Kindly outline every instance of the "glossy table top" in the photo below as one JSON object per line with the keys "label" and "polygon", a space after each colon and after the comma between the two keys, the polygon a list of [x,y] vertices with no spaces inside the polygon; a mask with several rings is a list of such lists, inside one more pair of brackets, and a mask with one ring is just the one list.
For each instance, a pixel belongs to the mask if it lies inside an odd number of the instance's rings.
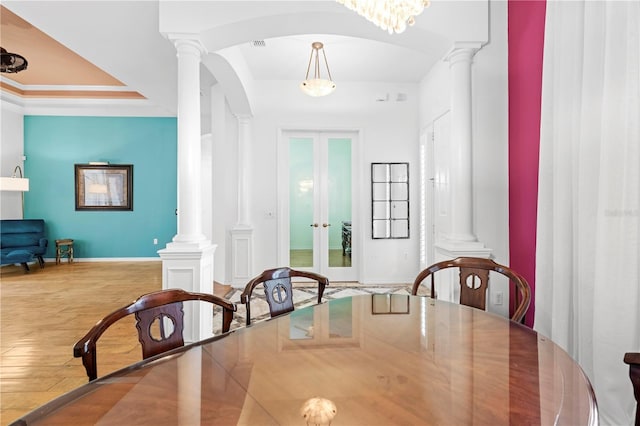
{"label": "glossy table top", "polygon": [[597,423],[597,408],[592,388],[579,366],[558,346],[530,329],[495,315],[464,306],[415,296],[366,295],[338,299],[231,332],[227,335],[174,351],[101,378],[59,398],[23,417],[24,424],[130,424],[143,425],[178,424],[305,425],[300,409],[309,398],[319,397],[332,401],[338,409],[331,425],[450,424],[559,424],[584,425]]}

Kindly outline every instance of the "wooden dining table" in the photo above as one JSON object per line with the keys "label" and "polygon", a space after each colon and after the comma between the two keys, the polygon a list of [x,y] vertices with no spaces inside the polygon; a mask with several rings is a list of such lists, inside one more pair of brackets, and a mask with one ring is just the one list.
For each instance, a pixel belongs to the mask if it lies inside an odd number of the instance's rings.
{"label": "wooden dining table", "polygon": [[14,425],[205,425],[306,425],[302,406],[312,398],[319,398],[336,408],[330,419],[333,426],[346,425],[592,425],[598,423],[598,411],[593,389],[581,368],[555,343],[527,327],[494,314],[461,305],[419,296],[379,294],[368,294],[342,298],[308,307],[163,354],[97,379],[48,403],[17,420]]}

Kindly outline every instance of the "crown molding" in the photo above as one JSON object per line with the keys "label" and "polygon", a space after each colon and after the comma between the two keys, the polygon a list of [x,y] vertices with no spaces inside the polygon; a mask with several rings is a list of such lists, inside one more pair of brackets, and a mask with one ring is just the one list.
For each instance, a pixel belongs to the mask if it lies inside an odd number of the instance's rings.
{"label": "crown molding", "polygon": [[144,96],[126,86],[110,86],[88,85],[25,85],[14,81],[0,75],[0,91],[7,92],[24,99],[45,99],[50,98],[71,99],[75,98],[92,99],[126,99],[130,100],[137,99],[145,99]]}
{"label": "crown molding", "polygon": [[99,99],[77,98],[24,98],[0,89],[0,100],[5,107],[25,115],[83,116],[130,116],[153,117],[175,117],[176,114],[145,99]]}

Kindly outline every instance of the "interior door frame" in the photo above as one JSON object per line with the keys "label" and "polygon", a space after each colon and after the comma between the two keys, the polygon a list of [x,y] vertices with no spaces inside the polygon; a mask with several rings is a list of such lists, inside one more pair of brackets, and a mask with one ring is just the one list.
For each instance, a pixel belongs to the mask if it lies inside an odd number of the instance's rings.
{"label": "interior door frame", "polygon": [[434,117],[422,130],[420,136],[420,268],[423,269],[436,262],[435,250],[441,234],[442,230],[438,228],[437,212],[436,187],[439,178],[436,175],[436,139],[440,137],[439,130],[439,120],[443,119],[450,120],[450,110],[446,109]]}
{"label": "interior door frame", "polygon": [[[352,230],[352,255],[350,268],[328,268],[328,272],[325,272],[330,280],[337,281],[359,281],[360,275],[361,254],[362,216],[360,212],[360,189],[361,183],[360,156],[360,143],[361,131],[352,129],[321,128],[313,127],[306,128],[293,127],[278,129],[277,163],[277,260],[279,266],[286,266],[290,265],[289,250],[290,233],[289,226],[289,138],[294,137],[310,137],[310,135],[324,135],[328,138],[351,138],[351,196],[352,204],[351,208]],[[320,271],[320,264],[312,270]],[[297,268],[305,270],[311,270],[311,268]],[[314,194],[314,201],[319,196]],[[326,218],[318,218],[319,222]],[[313,175],[318,175],[317,170]]]}

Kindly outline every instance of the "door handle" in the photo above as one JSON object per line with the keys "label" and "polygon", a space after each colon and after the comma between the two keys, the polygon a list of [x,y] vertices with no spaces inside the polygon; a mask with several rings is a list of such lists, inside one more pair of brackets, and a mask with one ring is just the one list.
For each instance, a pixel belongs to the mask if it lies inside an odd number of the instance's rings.
{"label": "door handle", "polygon": [[325,228],[331,226],[331,224],[323,223],[322,227],[323,226]]}
{"label": "door handle", "polygon": [[315,224],[310,224],[310,227],[317,227],[320,225],[317,223],[313,223]]}

